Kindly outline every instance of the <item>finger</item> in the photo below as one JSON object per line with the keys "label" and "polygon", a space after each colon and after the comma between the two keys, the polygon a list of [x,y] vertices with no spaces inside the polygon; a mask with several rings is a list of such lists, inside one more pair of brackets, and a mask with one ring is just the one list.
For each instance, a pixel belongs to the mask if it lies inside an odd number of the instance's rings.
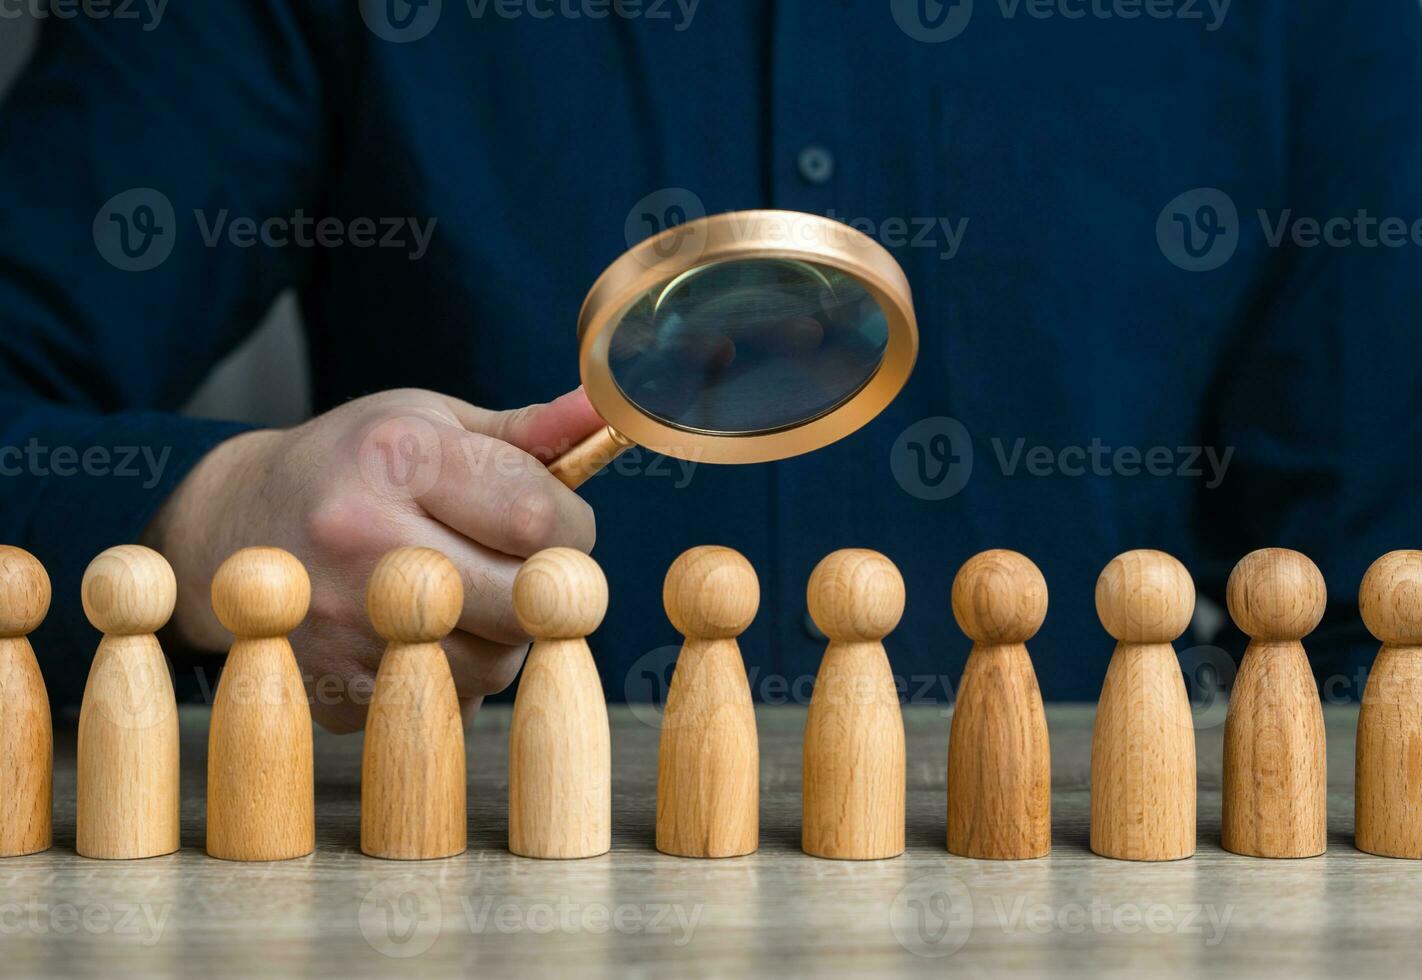
{"label": "finger", "polygon": [[528,644],[503,645],[457,630],[442,641],[454,680],[456,692],[460,698],[475,698],[498,693],[513,683],[528,651]]}
{"label": "finger", "polygon": [[[340,658],[353,658],[369,669],[376,669],[384,646],[367,619],[366,602],[369,575],[380,558],[397,547],[426,547],[438,551],[451,561],[459,574],[464,598],[456,627],[502,644],[519,644],[528,640],[514,613],[511,587],[522,561],[472,541],[437,520],[418,512],[392,514],[388,510],[354,511],[346,519],[352,526],[349,537],[359,538],[359,548],[308,561],[313,581],[312,603],[305,622],[292,637],[294,642],[300,641],[303,661],[329,670],[340,665]],[[324,534],[338,537],[330,528]]]}
{"label": "finger", "polygon": [[536,404],[506,411],[494,411],[474,406],[460,400],[446,397],[450,409],[465,428],[516,446],[545,463],[556,458],[606,423],[599,417],[589,401],[583,388],[579,387],[548,403]]}
{"label": "finger", "polygon": [[591,507],[525,451],[486,435],[446,425],[432,426],[439,440],[440,463],[429,486],[414,499],[428,515],[464,537],[509,556],[526,557],[549,547],[563,546],[589,552],[595,540],[595,521]]}
{"label": "finger", "polygon": [[503,646],[516,646],[527,643],[529,638],[515,615],[512,598],[513,581],[522,564],[520,559],[496,552],[464,537],[437,523],[429,522],[413,543],[440,551],[456,566],[464,588],[464,603],[455,629]]}

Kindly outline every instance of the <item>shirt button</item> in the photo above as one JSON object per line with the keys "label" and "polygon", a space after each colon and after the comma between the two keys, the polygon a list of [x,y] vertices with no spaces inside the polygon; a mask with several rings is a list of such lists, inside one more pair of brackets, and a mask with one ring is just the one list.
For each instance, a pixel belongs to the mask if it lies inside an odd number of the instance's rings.
{"label": "shirt button", "polygon": [[810,144],[802,148],[797,159],[797,167],[801,176],[806,182],[816,185],[824,184],[832,178],[834,171],[834,157],[828,149],[819,144]]}

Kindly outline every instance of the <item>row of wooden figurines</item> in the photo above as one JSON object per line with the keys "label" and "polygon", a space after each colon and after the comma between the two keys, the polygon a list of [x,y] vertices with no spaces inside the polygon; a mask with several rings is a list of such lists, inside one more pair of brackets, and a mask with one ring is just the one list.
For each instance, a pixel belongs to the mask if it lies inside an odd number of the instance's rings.
{"label": "row of wooden figurines", "polygon": [[[287,636],[306,617],[311,585],[299,560],[278,548],[247,548],[228,558],[212,581],[213,610],[234,639],[214,700],[208,743],[207,851],[215,857],[252,862],[300,857],[314,850],[314,788],[310,704]],[[1194,720],[1173,644],[1190,623],[1196,595],[1186,568],[1162,551],[1130,551],[1110,561],[1096,584],[1097,614],[1117,642],[1098,706],[1092,747],[1091,847],[1104,857],[1171,861],[1194,853],[1196,814]],[[371,623],[387,643],[370,702],[362,765],[361,848],[371,856],[407,859],[447,857],[466,849],[465,733],[441,640],[453,630],[464,604],[463,582],[453,564],[431,549],[403,548],[386,555],[371,573],[366,598]],[[80,710],[75,847],[84,857],[136,859],[179,848],[177,715],[167,665],[154,636],[172,614],[177,588],[167,561],[147,548],[120,545],[92,561],[81,587],[86,614],[102,634]],[[882,859],[903,852],[905,831],[904,733],[897,689],[882,643],[903,615],[905,586],[893,562],[873,551],[846,548],[824,558],[806,590],[811,616],[829,640],[808,710],[803,749],[803,849],[819,858]],[[1225,733],[1222,845],[1236,853],[1272,857],[1316,856],[1326,848],[1325,747],[1321,707],[1301,641],[1321,620],[1326,592],[1317,568],[1298,552],[1265,548],[1243,558],[1228,581],[1228,607],[1250,640],[1232,693]],[[1025,645],[1045,620],[1048,588],[1037,566],[1017,552],[993,549],[970,558],[952,582],[952,612],[973,645],[954,707],[948,754],[947,848],[956,855],[1004,859],[1043,857],[1051,848],[1050,753],[1043,704]],[[611,751],[605,699],[586,637],[600,624],[607,605],[607,581],[592,558],[567,548],[530,557],[514,580],[514,612],[535,641],[519,682],[509,740],[509,848],[528,857],[569,858],[603,854],[611,844]],[[657,849],[689,857],[728,857],[755,851],[759,834],[759,755],[753,705],[737,640],[759,608],[759,584],[752,566],[732,549],[706,545],[684,552],[667,571],[663,600],[672,623],[684,636],[660,727],[656,828]],[[1422,736],[1422,552],[1398,551],[1375,561],[1359,590],[1362,619],[1384,644],[1367,686],[1358,727],[1356,837],[1361,850],[1422,858],[1422,800],[1405,764],[1410,741]],[[49,609],[49,581],[40,563],[20,548],[0,547],[0,782],[0,856],[32,853],[51,846],[52,733],[43,680],[27,637]]]}

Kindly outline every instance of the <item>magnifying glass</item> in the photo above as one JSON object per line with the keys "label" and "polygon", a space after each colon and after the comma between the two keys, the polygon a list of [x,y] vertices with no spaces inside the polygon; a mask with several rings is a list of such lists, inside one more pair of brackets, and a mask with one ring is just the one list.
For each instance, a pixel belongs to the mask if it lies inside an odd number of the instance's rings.
{"label": "magnifying glass", "polygon": [[822,447],[859,429],[886,407],[908,381],[918,349],[917,329],[907,278],[891,254],[870,237],[834,219],[799,212],[760,210],[717,214],[680,224],[636,245],[607,268],[590,289],[579,316],[580,376],[592,405],[607,424],[549,465],[552,474],[575,489],[632,445],[694,462],[755,463],[790,457]]}

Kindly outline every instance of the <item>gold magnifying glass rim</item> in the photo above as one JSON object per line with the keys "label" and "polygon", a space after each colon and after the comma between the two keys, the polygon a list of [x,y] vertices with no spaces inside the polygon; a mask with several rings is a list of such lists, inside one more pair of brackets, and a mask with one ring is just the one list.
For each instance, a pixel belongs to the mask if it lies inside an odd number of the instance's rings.
{"label": "gold magnifying glass rim", "polygon": [[[908,282],[899,264],[884,247],[865,234],[841,222],[813,214],[780,210],[752,210],[716,214],[677,225],[634,246],[609,266],[591,287],[578,317],[580,377],[592,405],[612,428],[641,446],[666,455],[699,462],[730,463],[766,462],[810,452],[847,436],[872,420],[895,398],[910,376],[918,350],[917,326]],[[887,319],[887,342],[882,360],[868,381],[834,408],[802,423],[771,431],[744,433],[711,433],[681,428],[649,415],[628,399],[614,380],[609,360],[612,334],[630,308],[652,290],[660,289],[689,270],[714,263],[757,259],[801,261],[836,269],[854,278],[875,299]]]}

